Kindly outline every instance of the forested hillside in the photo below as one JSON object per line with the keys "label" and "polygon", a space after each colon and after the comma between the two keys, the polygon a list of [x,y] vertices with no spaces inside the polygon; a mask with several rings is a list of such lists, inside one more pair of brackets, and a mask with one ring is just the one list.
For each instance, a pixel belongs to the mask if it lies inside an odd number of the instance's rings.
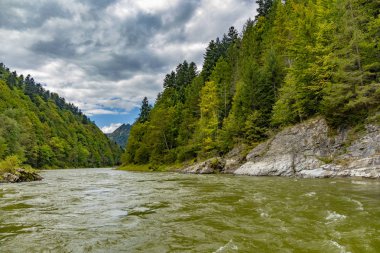
{"label": "forested hillside", "polygon": [[10,70],[0,63],[0,161],[11,156],[17,156],[19,160],[36,168],[98,167],[114,165],[118,163],[121,152],[119,147],[115,144],[110,142],[106,136],[76,107],[72,104],[66,103],[64,99],[46,90],[30,76],[25,77]]}
{"label": "forested hillside", "polygon": [[231,27],[227,34],[210,42],[204,55],[203,69],[198,71],[194,63],[182,62],[175,70],[167,75],[163,83],[164,89],[158,96],[152,109],[144,99],[139,119],[133,125],[123,160],[124,164],[168,164],[194,159],[202,159],[226,153],[237,144],[244,143],[252,146],[266,139],[280,128],[303,121],[317,115],[323,116],[332,127],[337,128],[355,124],[360,124],[366,121],[379,122],[380,91],[380,2],[364,0],[273,0],[260,0],[257,17],[247,21],[240,36],[235,28]]}

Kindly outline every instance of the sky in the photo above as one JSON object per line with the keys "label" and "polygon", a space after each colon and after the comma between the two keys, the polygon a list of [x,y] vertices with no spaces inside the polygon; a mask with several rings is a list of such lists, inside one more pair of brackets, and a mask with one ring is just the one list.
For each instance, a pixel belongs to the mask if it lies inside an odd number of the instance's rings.
{"label": "sky", "polygon": [[139,112],[139,108],[145,95],[152,104],[162,88],[163,77],[184,60],[195,62],[200,70],[202,66],[204,51],[210,41],[227,33],[230,26],[234,26],[240,32],[247,19],[255,16],[256,5],[254,0],[135,0],[0,0],[0,60],[9,68],[25,76],[29,74],[38,82],[44,85],[46,89],[55,92],[77,106],[99,126],[103,132],[111,132],[123,123],[133,123]]}

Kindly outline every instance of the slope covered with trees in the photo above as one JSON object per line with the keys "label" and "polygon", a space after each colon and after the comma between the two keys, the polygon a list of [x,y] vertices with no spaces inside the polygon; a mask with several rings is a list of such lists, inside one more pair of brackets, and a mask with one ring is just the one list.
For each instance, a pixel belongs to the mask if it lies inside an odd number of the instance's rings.
{"label": "slope covered with trees", "polygon": [[14,157],[35,168],[95,167],[114,165],[118,163],[121,153],[120,149],[115,143],[111,143],[105,135],[76,107],[72,104],[66,103],[64,99],[46,90],[29,75],[25,77],[10,70],[0,63],[0,161],[8,157]]}
{"label": "slope covered with trees", "polygon": [[246,22],[241,35],[232,27],[223,37],[210,42],[204,55],[203,69],[198,72],[194,63],[183,62],[164,79],[163,89],[151,110],[141,110],[140,118],[134,123],[123,158],[124,164],[150,164],[154,165],[167,164],[194,159],[201,159],[225,153],[239,143],[246,143],[251,146],[268,138],[272,133],[285,126],[300,122],[317,115],[321,115],[335,128],[361,123],[365,121],[379,122],[380,90],[380,5],[378,1],[354,0],[260,0],[257,17]]}

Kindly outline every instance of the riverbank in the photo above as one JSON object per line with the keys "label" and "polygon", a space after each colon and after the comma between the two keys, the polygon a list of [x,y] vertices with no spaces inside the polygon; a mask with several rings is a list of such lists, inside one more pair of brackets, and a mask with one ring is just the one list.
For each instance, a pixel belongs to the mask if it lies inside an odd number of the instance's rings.
{"label": "riverbank", "polygon": [[239,175],[262,176],[279,176],[309,178],[354,177],[380,179],[380,128],[378,123],[370,123],[353,128],[339,129],[331,129],[323,118],[318,117],[300,124],[286,128],[281,131],[266,141],[247,151],[246,147],[237,147],[223,157],[214,157],[204,161],[191,163],[154,166],[150,164],[146,165],[130,165],[120,168],[121,170],[134,171],[175,171],[193,174],[207,174],[222,173]]}
{"label": "riverbank", "polygon": [[43,177],[38,174],[35,170],[27,170],[22,168],[18,168],[14,170],[15,171],[5,173],[1,176],[0,177],[0,183],[17,183],[24,182],[39,181],[43,179]]}
{"label": "riverbank", "polygon": [[38,181],[43,179],[37,172],[37,171],[33,169],[29,166],[27,165],[23,165],[20,159],[16,156],[9,156],[4,160],[0,161],[0,183],[16,183],[23,182]]}
{"label": "riverbank", "polygon": [[283,130],[265,142],[258,145],[249,152],[247,156],[242,157],[240,152],[232,151],[236,154],[229,154],[225,157],[218,157],[184,168],[182,171],[186,173],[206,174],[213,173],[232,173],[236,175],[265,176],[278,176],[312,178],[345,177],[356,177],[380,179],[380,128],[378,124],[368,124],[356,129],[343,129],[337,130],[331,129],[323,118],[315,118],[300,124],[290,127]]}
{"label": "riverbank", "polygon": [[126,171],[135,172],[172,172],[177,171],[186,166],[185,164],[177,164],[163,165],[143,164],[130,164],[128,165],[123,165],[117,168],[116,170]]}

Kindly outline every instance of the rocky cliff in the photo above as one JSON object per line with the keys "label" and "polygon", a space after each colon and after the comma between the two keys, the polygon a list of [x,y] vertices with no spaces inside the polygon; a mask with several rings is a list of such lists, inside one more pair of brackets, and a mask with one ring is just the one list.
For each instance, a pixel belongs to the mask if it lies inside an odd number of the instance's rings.
{"label": "rocky cliff", "polygon": [[265,176],[293,176],[309,178],[319,178],[343,176],[341,177],[351,176],[369,178],[380,178],[380,127],[377,125],[366,125],[364,130],[360,132],[349,130],[341,130],[335,131],[329,128],[325,120],[321,118],[317,118],[285,129],[267,141],[257,146],[243,159],[238,156],[228,156],[225,158],[217,158],[186,168],[184,171],[188,173],[210,173],[216,171],[211,168],[216,167],[218,171],[232,173],[238,175]]}

